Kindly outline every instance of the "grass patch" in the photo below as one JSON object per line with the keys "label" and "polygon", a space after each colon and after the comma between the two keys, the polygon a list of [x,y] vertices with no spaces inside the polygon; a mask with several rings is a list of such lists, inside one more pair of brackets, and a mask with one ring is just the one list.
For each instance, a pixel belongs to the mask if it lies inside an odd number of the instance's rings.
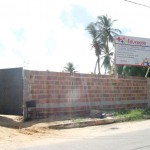
{"label": "grass patch", "polygon": [[126,110],[114,112],[114,117],[119,118],[123,118],[127,121],[132,121],[145,119],[144,115],[145,116],[146,115],[150,115],[150,109],[135,109],[131,110]]}

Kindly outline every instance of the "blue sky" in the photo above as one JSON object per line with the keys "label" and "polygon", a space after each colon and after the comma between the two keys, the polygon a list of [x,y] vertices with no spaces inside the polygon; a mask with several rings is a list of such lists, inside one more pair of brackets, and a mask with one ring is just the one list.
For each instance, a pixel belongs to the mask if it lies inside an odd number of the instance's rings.
{"label": "blue sky", "polygon": [[65,25],[71,28],[77,27],[78,24],[80,24],[84,27],[88,25],[89,23],[89,21],[95,21],[93,16],[89,13],[85,7],[75,4],[77,5],[72,5],[70,10],[66,11],[63,11],[61,15],[61,19],[64,24]]}
{"label": "blue sky", "polygon": [[[46,0],[0,0],[0,16],[1,20],[0,27],[0,68],[23,67],[27,69],[39,70],[62,71],[67,62],[73,62],[79,72],[86,73],[93,72],[94,67],[96,58],[95,55],[94,50],[91,50],[91,39],[86,30],[85,29],[90,22],[95,21],[98,15],[104,15],[106,14],[113,19],[117,19],[118,20],[114,25],[115,28],[119,28],[123,33],[124,35],[142,37],[150,38],[150,23],[148,20],[150,12],[150,9],[140,6],[129,3],[122,0],[112,0],[114,1],[107,0],[103,1],[103,0],[55,0],[56,1]],[[150,2],[147,0],[136,0],[136,2],[145,4],[150,5]]]}

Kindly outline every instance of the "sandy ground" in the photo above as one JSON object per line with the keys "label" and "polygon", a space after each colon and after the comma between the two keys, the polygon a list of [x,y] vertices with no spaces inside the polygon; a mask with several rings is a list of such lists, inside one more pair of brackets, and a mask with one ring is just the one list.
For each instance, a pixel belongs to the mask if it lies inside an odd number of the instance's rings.
{"label": "sandy ground", "polygon": [[17,140],[21,142],[23,138],[23,141],[33,140],[38,138],[45,137],[50,135],[55,136],[57,136],[59,132],[59,130],[53,130],[48,128],[48,124],[55,123],[60,123],[63,121],[51,121],[51,119],[50,118],[44,119],[35,120],[31,121],[23,122],[23,118],[19,116],[9,115],[0,115],[0,142],[3,141],[13,141]]}
{"label": "sandy ground", "polygon": [[22,118],[18,116],[2,115],[0,115],[0,150],[5,150],[10,149],[9,146],[12,149],[16,149],[19,147],[26,145],[29,143],[37,141],[43,139],[51,138],[54,139],[65,139],[70,138],[68,139],[87,138],[93,138],[96,136],[116,135],[116,134],[129,132],[133,132],[137,130],[142,130],[148,128],[150,128],[150,120],[141,121],[135,122],[131,122],[117,123],[106,125],[94,126],[81,128],[67,129],[60,130],[48,129],[48,124],[50,121],[49,119],[45,119],[33,121],[29,121],[24,123],[22,122]]}

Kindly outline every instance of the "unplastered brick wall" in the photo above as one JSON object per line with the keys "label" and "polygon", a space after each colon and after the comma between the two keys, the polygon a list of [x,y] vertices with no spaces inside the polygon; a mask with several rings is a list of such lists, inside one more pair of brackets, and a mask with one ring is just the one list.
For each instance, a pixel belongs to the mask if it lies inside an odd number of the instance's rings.
{"label": "unplastered brick wall", "polygon": [[134,77],[126,78],[122,78],[107,76],[99,76],[87,74],[77,74],[71,75],[67,73],[59,72],[37,71],[24,70],[24,103],[29,100],[36,100],[37,105],[36,108],[41,114],[45,114],[50,115],[50,114],[69,113],[81,111],[88,111],[92,109],[109,110],[119,109],[123,109],[140,108],[147,107],[147,80],[144,78]]}

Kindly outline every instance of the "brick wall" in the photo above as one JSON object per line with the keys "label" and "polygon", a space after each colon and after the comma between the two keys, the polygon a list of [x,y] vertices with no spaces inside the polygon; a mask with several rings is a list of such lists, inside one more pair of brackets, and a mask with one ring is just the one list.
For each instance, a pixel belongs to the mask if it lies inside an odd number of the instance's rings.
{"label": "brick wall", "polygon": [[147,107],[147,79],[143,78],[136,77],[128,78],[118,78],[107,76],[103,76],[99,77],[95,75],[85,74],[77,74],[71,75],[66,73],[60,72],[36,71],[24,70],[24,104],[28,100],[36,100],[37,104],[37,108],[41,113],[46,114],[68,113],[72,112],[81,111],[87,111],[91,109],[101,109],[103,110],[108,109],[112,110],[117,109],[121,109],[140,108]]}

